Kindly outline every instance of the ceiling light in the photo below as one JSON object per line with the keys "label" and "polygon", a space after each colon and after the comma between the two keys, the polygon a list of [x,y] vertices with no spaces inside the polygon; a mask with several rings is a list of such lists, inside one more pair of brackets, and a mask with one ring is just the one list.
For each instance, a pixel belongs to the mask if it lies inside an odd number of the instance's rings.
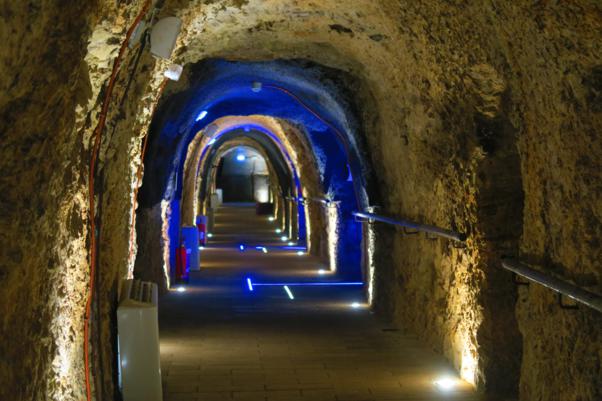
{"label": "ceiling light", "polygon": [[236,160],[240,162],[244,161],[246,160],[246,156],[243,154],[239,154],[236,156]]}
{"label": "ceiling light", "polygon": [[262,89],[262,83],[257,81],[256,81],[252,83],[252,88],[251,88],[254,93],[257,93],[261,91]]}
{"label": "ceiling light", "polygon": [[203,119],[207,116],[208,112],[206,110],[202,110],[204,111],[201,111],[199,115],[197,117],[195,121],[199,121]]}

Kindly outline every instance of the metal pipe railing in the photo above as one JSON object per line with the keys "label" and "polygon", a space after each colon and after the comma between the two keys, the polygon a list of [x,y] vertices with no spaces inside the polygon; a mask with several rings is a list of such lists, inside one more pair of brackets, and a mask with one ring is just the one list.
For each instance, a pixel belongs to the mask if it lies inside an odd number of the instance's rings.
{"label": "metal pipe railing", "polygon": [[550,275],[534,269],[518,261],[511,259],[502,259],[502,267],[507,270],[511,271],[518,275],[526,278],[552,290],[558,293],[569,297],[578,302],[596,310],[602,313],[602,296],[588,291]]}
{"label": "metal pipe railing", "polygon": [[333,203],[337,203],[339,201],[333,201],[325,198],[313,197],[304,197],[306,198],[301,197],[297,198],[295,197],[285,196],[284,199],[292,201],[296,203],[314,202],[319,203],[326,205],[329,205]]}
{"label": "metal pipe railing", "polygon": [[467,238],[466,234],[461,233],[433,226],[400,219],[396,219],[389,217],[366,212],[357,212],[357,211],[352,214],[357,217],[364,218],[370,220],[377,221],[397,226],[416,230],[460,242],[464,242]]}

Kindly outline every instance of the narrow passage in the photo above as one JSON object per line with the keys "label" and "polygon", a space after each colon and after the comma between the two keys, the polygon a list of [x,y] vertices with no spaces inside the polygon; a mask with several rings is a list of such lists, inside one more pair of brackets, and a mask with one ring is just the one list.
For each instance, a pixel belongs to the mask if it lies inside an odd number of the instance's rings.
{"label": "narrow passage", "polygon": [[[293,300],[282,286],[256,286],[250,291],[246,278],[251,278],[252,283],[300,283],[337,281],[330,273],[318,273],[326,268],[319,260],[305,254],[299,255],[297,249],[288,249],[267,217],[255,215],[253,208],[238,204],[219,208],[211,244],[202,251],[201,272],[193,272],[185,292],[172,292],[162,299],[160,307],[161,358],[164,387],[164,397],[167,401],[186,400],[286,401],[405,400],[486,400],[483,396],[475,394],[467,384],[460,382],[453,388],[445,389],[446,382],[438,386],[433,382],[448,376],[454,377],[453,371],[443,359],[421,345],[419,339],[396,330],[372,314],[365,304],[362,287],[352,286],[289,286]],[[238,247],[245,244],[244,252]]]}

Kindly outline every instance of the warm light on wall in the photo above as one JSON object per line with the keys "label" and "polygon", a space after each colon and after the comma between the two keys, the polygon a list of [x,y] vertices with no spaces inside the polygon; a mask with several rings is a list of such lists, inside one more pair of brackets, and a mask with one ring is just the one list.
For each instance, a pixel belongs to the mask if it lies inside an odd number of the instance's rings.
{"label": "warm light on wall", "polygon": [[366,253],[367,289],[368,301],[369,305],[373,305],[375,281],[374,275],[375,269],[375,230],[373,224],[366,224],[364,228],[365,235]]}
{"label": "warm light on wall", "polygon": [[164,199],[161,203],[162,239],[163,255],[163,272],[167,288],[170,288],[170,244],[169,229],[171,213],[170,202]]}
{"label": "warm light on wall", "polygon": [[476,381],[477,359],[472,355],[477,352],[472,350],[473,347],[466,341],[462,354],[460,374],[461,378],[472,385],[476,385]]}
{"label": "warm light on wall", "polygon": [[339,211],[337,206],[333,205],[333,206],[327,208],[327,233],[328,247],[329,255],[330,271],[335,272],[337,271],[337,257],[339,238],[338,232],[339,220]]}

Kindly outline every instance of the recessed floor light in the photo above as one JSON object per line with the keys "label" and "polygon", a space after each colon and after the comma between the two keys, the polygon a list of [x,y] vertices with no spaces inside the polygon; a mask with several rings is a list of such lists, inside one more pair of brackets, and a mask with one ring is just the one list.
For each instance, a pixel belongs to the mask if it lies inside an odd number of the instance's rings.
{"label": "recessed floor light", "polygon": [[181,286],[176,288],[176,292],[177,292],[181,293],[186,292],[186,288]]}
{"label": "recessed floor light", "polygon": [[441,377],[433,382],[434,385],[439,389],[443,391],[449,391],[453,390],[456,386],[457,384],[457,380],[451,377]]}
{"label": "recessed floor light", "polygon": [[293,294],[290,289],[286,284],[284,287],[283,287],[286,292],[288,296],[291,300],[294,300],[294,298]]}

